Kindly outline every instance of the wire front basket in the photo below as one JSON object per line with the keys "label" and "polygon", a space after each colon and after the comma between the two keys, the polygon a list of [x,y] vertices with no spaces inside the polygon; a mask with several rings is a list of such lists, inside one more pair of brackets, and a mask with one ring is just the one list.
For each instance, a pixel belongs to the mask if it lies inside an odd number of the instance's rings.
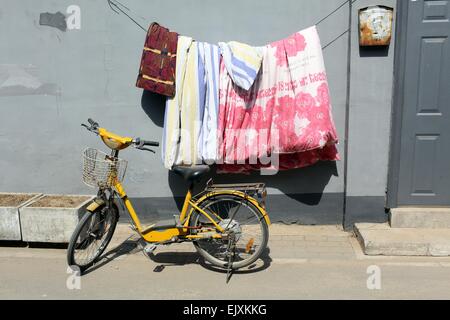
{"label": "wire front basket", "polygon": [[122,182],[124,178],[127,165],[127,161],[119,158],[115,158],[99,150],[92,148],[88,148],[83,151],[83,180],[86,185],[96,188],[108,188],[113,186],[120,182]]}

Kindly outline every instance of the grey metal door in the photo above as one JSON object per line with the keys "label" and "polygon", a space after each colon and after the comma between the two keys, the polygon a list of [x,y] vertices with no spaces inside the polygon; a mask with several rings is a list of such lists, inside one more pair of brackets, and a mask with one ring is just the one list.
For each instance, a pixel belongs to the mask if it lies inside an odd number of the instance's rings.
{"label": "grey metal door", "polygon": [[402,108],[400,138],[400,148],[398,172],[397,206],[409,205],[450,206],[450,200],[450,39],[450,1],[424,0],[407,0],[406,33],[401,34],[407,39],[402,44],[406,46],[403,56],[404,62],[403,73]]}

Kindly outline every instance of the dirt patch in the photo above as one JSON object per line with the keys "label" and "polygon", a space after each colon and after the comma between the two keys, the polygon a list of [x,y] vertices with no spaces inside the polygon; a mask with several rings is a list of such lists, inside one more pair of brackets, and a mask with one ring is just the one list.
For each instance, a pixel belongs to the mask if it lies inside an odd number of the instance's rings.
{"label": "dirt patch", "polygon": [[77,207],[81,204],[91,198],[88,196],[63,196],[61,195],[53,196],[45,196],[30,205],[29,207],[48,207],[63,208],[61,207],[73,208]]}
{"label": "dirt patch", "polygon": [[35,196],[34,194],[30,195],[31,194],[4,194],[0,193],[0,206],[5,207],[16,207],[25,202],[29,200]]}

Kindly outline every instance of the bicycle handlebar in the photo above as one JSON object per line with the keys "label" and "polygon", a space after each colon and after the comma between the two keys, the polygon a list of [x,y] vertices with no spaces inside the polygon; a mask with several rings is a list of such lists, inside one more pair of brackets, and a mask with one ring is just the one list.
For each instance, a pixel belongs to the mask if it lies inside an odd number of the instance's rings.
{"label": "bicycle handlebar", "polygon": [[[159,147],[160,144],[156,141],[144,140],[140,138],[137,138],[133,139],[133,144],[134,144],[136,148],[144,150],[150,150],[143,147],[148,146]],[[90,118],[86,121],[88,121],[89,125],[83,124],[80,125],[84,127],[88,130],[97,134],[98,136],[99,132],[99,126],[98,122],[94,121],[94,120]]]}
{"label": "bicycle handlebar", "polygon": [[139,138],[135,138],[137,139],[134,139],[134,143],[136,147],[136,148],[146,150],[148,150],[144,148],[144,146],[148,146],[159,147],[159,143],[158,142],[145,140]]}
{"label": "bicycle handlebar", "polygon": [[93,127],[97,127],[99,126],[97,122],[90,118],[88,120],[89,124]]}
{"label": "bicycle handlebar", "polygon": [[90,118],[88,119],[88,123],[91,125],[87,125],[83,123],[80,125],[86,128],[86,129],[97,134],[98,134],[98,130],[99,124]]}
{"label": "bicycle handlebar", "polygon": [[155,146],[153,147],[158,147],[161,145],[157,142],[151,141],[145,141],[144,145]]}

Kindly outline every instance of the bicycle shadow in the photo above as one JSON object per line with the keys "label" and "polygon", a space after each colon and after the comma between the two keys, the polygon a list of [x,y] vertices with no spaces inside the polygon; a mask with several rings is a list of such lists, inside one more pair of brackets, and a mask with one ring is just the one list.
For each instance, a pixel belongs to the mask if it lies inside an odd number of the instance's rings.
{"label": "bicycle shadow", "polygon": [[98,269],[119,258],[123,256],[136,253],[141,250],[139,243],[140,239],[132,240],[132,236],[123,242],[114,248],[101,255],[98,262],[88,269],[83,272],[82,275],[86,275],[97,270]]}
{"label": "bicycle shadow", "polygon": [[[159,264],[154,270],[154,272],[161,272],[165,267],[172,266],[181,266],[189,264],[197,264],[210,271],[227,274],[227,269],[215,266],[206,261],[196,252],[161,252],[163,253],[150,254],[149,257],[155,263]],[[233,274],[248,274],[260,272],[269,268],[272,262],[270,255],[270,248],[266,248],[258,260],[248,267],[236,270],[233,271]]]}
{"label": "bicycle shadow", "polygon": [[[146,256],[153,262],[158,265],[154,268],[153,272],[162,272],[166,267],[179,266],[183,266],[191,264],[197,264],[210,271],[227,274],[227,270],[223,268],[217,267],[207,262],[196,252],[169,252],[152,253]],[[142,252],[143,248],[141,239],[134,240],[131,236],[119,245],[105,253],[100,257],[99,262],[83,272],[82,275],[86,275],[99,269],[111,262],[123,256]],[[266,248],[259,259],[254,263],[248,267],[233,271],[233,274],[248,274],[260,272],[269,268],[271,264],[272,260],[270,256],[270,248]]]}

